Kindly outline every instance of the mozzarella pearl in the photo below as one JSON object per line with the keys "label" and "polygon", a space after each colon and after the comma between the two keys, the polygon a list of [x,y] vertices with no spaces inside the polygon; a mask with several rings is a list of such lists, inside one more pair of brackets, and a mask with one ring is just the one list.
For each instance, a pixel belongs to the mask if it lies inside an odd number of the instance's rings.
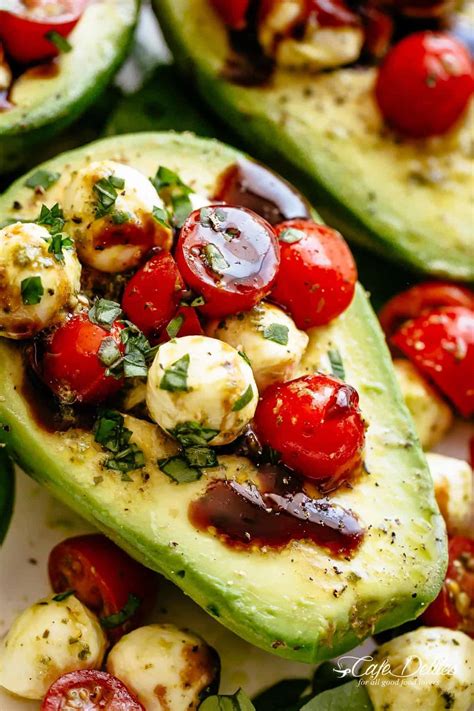
{"label": "mozzarella pearl", "polygon": [[272,383],[288,380],[292,378],[308,344],[308,335],[298,329],[292,319],[278,307],[263,302],[250,311],[230,316],[222,320],[215,320],[209,324],[206,331],[209,336],[222,340],[245,354],[249,358],[257,386],[260,393]]}
{"label": "mozzarella pearl", "polygon": [[[102,272],[115,273],[126,271],[136,267],[145,255],[152,247],[157,246],[167,249],[171,248],[172,231],[158,222],[153,216],[153,207],[163,208],[163,203],[156,190],[149,180],[141,173],[132,167],[108,160],[93,162],[74,174],[65,194],[63,208],[68,231],[75,239],[80,261]],[[113,178],[123,182],[123,187],[115,187],[116,198],[103,216],[97,216],[97,209],[100,202],[97,185],[100,180],[109,180]]]}
{"label": "mozzarella pearl", "polygon": [[64,674],[74,670],[97,668],[101,666],[106,648],[106,639],[97,619],[73,594],[61,601],[55,600],[53,596],[41,600],[24,611],[15,621],[0,646],[0,685],[10,692],[29,699],[41,699],[54,681]]}
{"label": "mozzarella pearl", "polygon": [[122,681],[137,697],[147,711],[164,711],[169,708],[175,711],[186,711],[198,708],[206,691],[214,682],[218,683],[219,669],[219,661],[216,653],[199,637],[187,631],[179,629],[173,625],[152,624],[138,629],[124,636],[112,649],[107,659],[107,670]]}
{"label": "mozzarella pearl", "polygon": [[[64,261],[59,261],[48,249],[51,237],[45,227],[32,223],[15,223],[0,230],[0,335],[14,339],[30,338],[43,329],[61,320],[67,312],[77,304],[76,296],[80,288],[81,266],[73,249],[63,248]],[[25,280],[31,277],[39,277],[42,294],[37,293],[38,303],[24,303],[29,300],[27,291],[21,292],[26,284]]]}
{"label": "mozzarella pearl", "polygon": [[[149,371],[147,386],[147,404],[151,417],[166,431],[170,431],[180,424],[188,422],[196,422],[203,426],[220,432],[210,441],[210,445],[223,445],[235,440],[254,415],[258,400],[258,392],[251,368],[237,350],[224,342],[203,336],[189,336],[171,340],[160,347]],[[165,373],[182,359],[188,360],[186,377],[183,389],[172,391],[165,389],[167,385]]]}

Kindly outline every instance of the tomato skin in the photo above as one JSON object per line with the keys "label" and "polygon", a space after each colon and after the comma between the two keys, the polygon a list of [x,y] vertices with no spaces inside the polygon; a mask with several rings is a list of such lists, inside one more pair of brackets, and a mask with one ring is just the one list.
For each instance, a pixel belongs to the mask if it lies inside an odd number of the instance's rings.
{"label": "tomato skin", "polygon": [[[448,544],[449,560],[445,581],[439,595],[423,614],[421,618],[424,624],[431,626],[440,626],[452,629],[459,629],[474,638],[474,540],[463,536],[455,536],[450,539]],[[459,591],[465,593],[471,601],[470,608],[471,618],[466,614],[462,615],[456,606],[456,599],[452,589],[459,585]],[[469,560],[467,565],[463,563],[463,558]]]}
{"label": "tomato skin", "polygon": [[[45,37],[47,33],[53,31],[65,37],[69,35],[79,20],[85,8],[86,0],[72,0],[70,2],[59,3],[64,6],[64,11],[55,17],[47,16],[43,18],[34,15],[26,10],[23,14],[0,10],[0,39],[4,45],[9,56],[20,63],[27,64],[45,60],[57,56],[59,52],[56,46]],[[33,10],[37,6],[41,7],[41,2],[33,3]]]}
{"label": "tomato skin", "polygon": [[375,92],[379,107],[386,121],[401,133],[414,138],[423,138],[446,133],[462,115],[474,91],[474,80],[472,62],[467,48],[455,38],[447,34],[423,32],[410,35],[394,46],[387,55],[379,71]]}
{"label": "tomato skin", "polygon": [[123,386],[123,379],[118,379],[106,374],[107,367],[99,361],[98,351],[105,338],[112,337],[122,354],[125,348],[119,336],[123,326],[116,322],[109,331],[90,322],[86,314],[78,314],[70,318],[61,325],[47,338],[42,355],[41,376],[50,389],[61,399],[69,402],[90,403],[95,404],[103,401],[118,391]]}
{"label": "tomato skin", "polygon": [[[180,306],[173,317],[182,317],[183,321],[175,337],[181,337],[195,335],[204,335],[204,331],[200,322],[195,308],[188,306]],[[165,328],[164,328],[158,340],[159,343],[167,342],[170,338]]]}
{"label": "tomato skin", "polygon": [[86,711],[145,711],[143,706],[119,679],[106,672],[93,670],[81,670],[71,672],[62,676],[51,685],[41,705],[41,711],[62,711],[65,707],[65,703],[69,700],[74,701],[74,709]]}
{"label": "tomato skin", "polygon": [[[88,534],[63,540],[51,550],[48,561],[48,572],[52,588],[56,593],[74,590],[77,598],[101,617],[105,617],[118,612],[125,606],[131,593],[143,601],[147,600],[154,588],[154,577],[152,573],[130,557],[102,534]],[[141,607],[136,614],[120,626],[107,630],[109,637],[115,641],[138,624]]]}
{"label": "tomato skin", "polygon": [[154,337],[172,319],[178,307],[185,285],[175,261],[169,252],[161,251],[156,254],[139,269],[126,285],[122,300],[122,307],[129,320],[133,322],[147,337]]}
{"label": "tomato skin", "polygon": [[388,339],[405,321],[416,318],[424,311],[431,308],[454,306],[464,306],[474,310],[474,293],[469,289],[450,282],[424,282],[396,295],[385,304],[379,314],[379,319],[385,334]]}
{"label": "tomato skin", "polygon": [[332,376],[316,374],[302,377],[285,383],[274,384],[266,390],[258,405],[255,417],[255,426],[260,440],[280,453],[283,464],[310,479],[330,478],[336,480],[346,477],[360,464],[365,438],[365,425],[358,406],[359,397],[355,389]]}
{"label": "tomato skin", "polygon": [[276,232],[279,237],[288,229],[301,231],[305,236],[298,241],[291,243],[280,241],[281,259],[279,272],[270,299],[288,311],[299,328],[305,330],[311,327],[326,324],[346,310],[352,301],[357,279],[357,269],[349,248],[340,233],[326,226],[317,224],[310,220],[300,220],[296,219],[281,223],[276,226]]}
{"label": "tomato skin", "polygon": [[434,382],[449,400],[455,405],[462,416],[469,417],[474,413],[474,310],[459,306],[433,309],[408,322],[391,337],[391,344],[398,348],[424,375]]}
{"label": "tomato skin", "polygon": [[[249,209],[222,204],[205,208],[207,214],[226,216],[216,227],[207,226],[203,220],[203,210],[196,210],[189,215],[181,230],[176,250],[176,259],[180,273],[191,290],[203,296],[206,304],[198,307],[199,312],[210,318],[219,318],[251,309],[270,292],[276,277],[280,261],[280,249],[273,227],[261,217]],[[222,257],[227,267],[212,267],[205,255],[209,247]]]}
{"label": "tomato skin", "polygon": [[250,4],[250,0],[211,0],[211,3],[219,14],[226,25],[236,30],[243,29],[246,23],[246,14]]}

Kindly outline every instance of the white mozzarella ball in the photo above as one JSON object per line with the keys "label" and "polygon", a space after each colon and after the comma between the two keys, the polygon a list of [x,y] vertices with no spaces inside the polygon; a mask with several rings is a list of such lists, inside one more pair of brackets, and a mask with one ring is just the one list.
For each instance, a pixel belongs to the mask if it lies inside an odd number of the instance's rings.
{"label": "white mozzarella ball", "polygon": [[292,379],[308,343],[308,335],[298,329],[292,319],[281,309],[273,305],[263,302],[250,311],[230,316],[224,319],[210,322],[206,331],[209,336],[222,340],[246,355],[249,359],[260,394],[272,383]]}
{"label": "white mozzarella ball", "polygon": [[0,335],[10,338],[19,339],[32,337],[41,330],[61,320],[67,311],[77,304],[76,296],[80,288],[81,266],[73,249],[64,247],[62,251],[63,260],[58,259],[48,249],[51,243],[51,236],[45,227],[32,223],[15,223],[0,230]]}
{"label": "white mozzarella ball", "polygon": [[64,674],[74,670],[100,668],[106,649],[106,639],[97,619],[73,594],[62,600],[55,600],[53,596],[41,600],[24,611],[15,621],[0,646],[0,685],[10,692],[29,699],[41,699],[54,681]]}
{"label": "white mozzarella ball", "polygon": [[124,636],[112,649],[107,660],[107,670],[122,681],[137,697],[147,711],[186,711],[198,708],[208,687],[218,683],[219,671],[219,663],[217,655],[200,637],[171,625],[152,624],[138,629]]}
{"label": "white mozzarella ball", "polygon": [[177,425],[192,422],[217,431],[217,435],[210,441],[210,445],[221,445],[234,441],[254,415],[258,401],[258,392],[251,368],[237,350],[221,341],[203,336],[188,336],[172,340],[160,346],[148,374],[147,391],[147,404],[151,417],[166,431],[172,431]]}
{"label": "white mozzarella ball", "polygon": [[436,498],[447,527],[448,535],[469,535],[474,529],[474,496],[472,470],[468,462],[434,453],[426,453],[427,460],[434,484]]}
{"label": "white mozzarella ball", "polygon": [[79,256],[82,262],[102,272],[115,273],[122,272],[136,267],[148,251],[155,245],[169,250],[172,240],[172,230],[155,219],[153,213],[154,207],[163,210],[163,203],[155,188],[145,175],[132,167],[109,160],[91,163],[74,174],[65,194],[63,208],[68,230],[75,240]]}

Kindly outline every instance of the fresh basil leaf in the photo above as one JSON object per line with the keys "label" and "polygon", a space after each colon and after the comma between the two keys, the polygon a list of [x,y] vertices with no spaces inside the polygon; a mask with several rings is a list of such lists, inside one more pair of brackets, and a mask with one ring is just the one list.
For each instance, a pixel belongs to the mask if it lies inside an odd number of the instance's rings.
{"label": "fresh basil leaf", "polygon": [[89,311],[88,314],[89,319],[93,324],[98,325],[108,330],[112,327],[113,323],[117,320],[122,313],[121,305],[113,301],[105,299],[98,299]]}
{"label": "fresh basil leaf", "polygon": [[145,467],[145,459],[143,453],[136,444],[132,443],[127,447],[111,457],[107,458],[104,464],[105,468],[121,472],[123,481],[131,481],[130,477],[123,476],[131,471]]}
{"label": "fresh basil leaf", "polygon": [[305,690],[309,687],[309,683],[307,679],[288,679],[279,682],[259,694],[253,701],[256,711],[286,711],[291,707],[296,706]]}
{"label": "fresh basil leaf", "polygon": [[226,270],[230,266],[217,246],[212,243],[208,243],[203,249],[202,254],[207,264],[215,273],[220,274]]}
{"label": "fresh basil leaf", "polygon": [[208,697],[199,707],[199,711],[256,711],[255,707],[246,694],[240,689],[233,695],[217,695]]}
{"label": "fresh basil leaf", "polygon": [[40,303],[44,293],[44,289],[41,278],[40,276],[32,276],[26,278],[21,281],[21,292],[22,300],[25,305],[36,305]]}
{"label": "fresh basil leaf", "polygon": [[328,351],[328,357],[330,361],[332,373],[334,376],[339,378],[344,381],[345,377],[345,370],[341,355],[338,349],[332,349]]}
{"label": "fresh basil leaf", "polygon": [[279,241],[285,243],[292,244],[300,241],[306,236],[304,231],[294,228],[287,228],[280,233],[279,237]]}
{"label": "fresh basil leaf", "polygon": [[192,210],[192,204],[189,195],[194,191],[188,186],[187,186],[175,172],[163,166],[160,166],[155,176],[151,181],[162,199],[171,207],[173,214],[173,226],[180,228]]}
{"label": "fresh basil leaf", "polygon": [[221,208],[205,207],[200,209],[200,223],[202,227],[209,228],[217,232],[223,231],[223,224],[227,218],[227,213]]}
{"label": "fresh basil leaf", "polygon": [[154,206],[152,210],[152,214],[155,220],[162,226],[168,229],[170,228],[169,219],[166,210],[158,206]]}
{"label": "fresh basil leaf", "polygon": [[326,691],[316,696],[303,706],[301,711],[373,711],[373,706],[365,686],[360,686],[358,679],[337,687]]}
{"label": "fresh basil leaf", "polygon": [[184,322],[184,316],[180,314],[174,318],[170,321],[166,327],[166,331],[168,335],[171,339],[177,336]]}
{"label": "fresh basil leaf", "polygon": [[[122,443],[124,419],[120,413],[114,410],[105,409],[100,412],[94,426],[94,433],[95,441],[100,444],[105,448],[113,452],[119,452]],[[126,441],[127,444],[129,437]]]}
{"label": "fresh basil leaf", "polygon": [[57,594],[53,596],[52,600],[57,602],[61,602],[65,600],[72,595],[75,594],[75,590],[71,589]]}
{"label": "fresh basil leaf", "polygon": [[272,323],[265,327],[263,331],[263,337],[268,340],[272,341],[276,343],[284,346],[288,344],[289,329],[288,326],[276,323]]}
{"label": "fresh basil leaf", "polygon": [[218,460],[215,452],[211,447],[197,446],[193,446],[185,449],[184,451],[184,455],[190,466],[201,468],[210,468],[218,466]]}
{"label": "fresh basil leaf", "polygon": [[62,232],[65,224],[65,221],[62,209],[57,202],[55,203],[52,208],[48,208],[44,203],[41,208],[39,217],[36,219],[36,223],[40,225],[45,226],[52,235]]}
{"label": "fresh basil leaf", "polygon": [[158,465],[161,471],[177,483],[189,483],[198,480],[202,475],[201,469],[189,465],[185,457],[178,455],[167,459],[158,460]]}
{"label": "fresh basil leaf", "polygon": [[192,203],[188,195],[181,195],[171,197],[171,202],[173,213],[173,225],[177,228],[181,228],[189,215],[193,210]]}
{"label": "fresh basil leaf", "polygon": [[100,617],[100,624],[106,629],[113,629],[122,625],[134,616],[140,607],[142,601],[141,598],[132,593],[129,593],[127,601],[123,608],[119,611],[108,616]]}
{"label": "fresh basil leaf", "polygon": [[123,188],[125,184],[124,179],[111,175],[100,179],[93,185],[93,190],[97,197],[97,202],[95,210],[96,217],[99,218],[109,214],[115,204],[118,194],[117,190]]}
{"label": "fresh basil leaf", "polygon": [[98,357],[103,366],[109,367],[113,366],[117,361],[121,359],[122,355],[118,346],[114,338],[110,336],[103,339],[99,347],[98,352]]}
{"label": "fresh basil leaf", "polygon": [[194,307],[201,306],[205,304],[205,301],[203,296],[197,296],[191,301],[189,305],[192,307]]}
{"label": "fresh basil leaf", "polygon": [[138,350],[133,351],[124,355],[123,360],[123,373],[126,378],[141,377],[147,377],[148,373],[148,368],[146,363],[146,359],[144,354]]}
{"label": "fresh basil leaf", "polygon": [[129,443],[133,432],[124,426],[124,418],[119,412],[112,410],[102,410],[99,415],[96,421],[93,429],[95,441],[112,454],[108,456],[104,463],[105,468],[122,472],[122,479],[127,481],[131,478],[123,476],[128,472],[141,468],[145,465],[145,459],[143,453],[135,443]]}
{"label": "fresh basil leaf", "polygon": [[173,363],[170,367],[166,369],[160,383],[160,389],[166,390],[171,392],[188,391],[187,380],[188,371],[190,362],[190,358],[189,354],[186,354]]}
{"label": "fresh basil leaf", "polygon": [[244,360],[249,366],[251,366],[251,362],[249,358],[245,352],[243,351],[238,351],[238,353]]}
{"label": "fresh basil leaf", "polygon": [[173,429],[169,431],[169,434],[179,441],[180,444],[185,448],[197,445],[198,446],[206,446],[213,438],[219,434],[219,430],[217,430],[202,426],[201,424],[195,421],[190,421],[179,424]]}
{"label": "fresh basil leaf", "polygon": [[155,176],[151,181],[159,194],[165,188],[179,189],[180,193],[189,194],[193,192],[191,188],[186,185],[181,179],[177,173],[164,166],[159,166]]}
{"label": "fresh basil leaf", "polygon": [[247,389],[244,393],[234,404],[231,411],[239,411],[245,407],[249,403],[250,403],[253,397],[253,390],[250,384]]}
{"label": "fresh basil leaf", "polygon": [[45,38],[55,46],[60,53],[67,53],[72,50],[72,46],[66,37],[60,34],[59,32],[53,30],[49,31],[45,34]]}
{"label": "fresh basil leaf", "polygon": [[72,239],[66,235],[62,233],[57,233],[52,235],[50,243],[48,248],[48,252],[53,254],[55,258],[58,262],[64,262],[64,256],[63,249],[70,249],[73,247],[74,243]]}
{"label": "fresh basil leaf", "polygon": [[130,214],[124,211],[113,211],[111,215],[111,218],[113,223],[118,225],[125,224],[131,221],[132,217]]}
{"label": "fresh basil leaf", "polygon": [[32,174],[24,183],[26,187],[33,189],[37,188],[41,188],[45,190],[49,189],[54,183],[56,183],[60,176],[60,173],[47,170],[43,169],[39,169]]}

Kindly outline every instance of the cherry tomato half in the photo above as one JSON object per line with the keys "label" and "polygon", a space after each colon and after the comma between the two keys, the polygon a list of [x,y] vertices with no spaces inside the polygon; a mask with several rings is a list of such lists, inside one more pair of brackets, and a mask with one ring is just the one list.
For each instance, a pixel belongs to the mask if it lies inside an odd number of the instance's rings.
{"label": "cherry tomato half", "polygon": [[175,261],[169,252],[161,251],[155,255],[130,279],[125,288],[122,301],[122,307],[128,318],[148,337],[156,336],[161,329],[173,318],[179,305],[185,285]]}
{"label": "cherry tomato half", "polygon": [[107,366],[104,361],[105,353],[101,356],[101,350],[109,346],[123,354],[124,348],[120,335],[123,326],[117,322],[108,330],[92,323],[86,314],[79,314],[70,318],[61,325],[46,339],[42,353],[41,374],[44,381],[60,400],[70,403],[74,402],[85,403],[99,403],[116,393],[123,384],[123,380],[107,374]]}
{"label": "cherry tomato half", "polygon": [[448,399],[452,401],[462,416],[469,417],[474,413],[474,310],[463,307],[449,307],[429,311],[416,319],[409,321],[391,337],[391,343],[402,351],[407,358],[427,377],[435,383]]}
{"label": "cherry tomato half", "polygon": [[145,711],[145,709],[120,680],[106,672],[93,670],[82,670],[71,672],[62,676],[51,685],[42,703],[41,711],[63,711],[68,708],[77,711]]}
{"label": "cherry tomato half", "polygon": [[450,35],[423,32],[410,35],[394,46],[387,55],[380,69],[375,91],[378,104],[383,115],[387,122],[400,132],[414,138],[421,138],[445,133],[455,124],[465,110],[474,90],[474,77],[471,59],[468,51],[462,43]]}
{"label": "cherry tomato half", "polygon": [[56,33],[63,37],[67,37],[79,20],[85,8],[87,0],[56,0],[52,2],[45,0],[31,0],[20,5],[18,12],[0,10],[0,39],[5,46],[8,55],[15,60],[26,64],[41,61],[55,56],[60,52],[57,46],[49,37],[49,33]]}
{"label": "cherry tomato half", "polygon": [[470,289],[448,282],[426,282],[417,285],[395,296],[386,303],[379,313],[379,320],[388,339],[405,321],[416,318],[424,311],[431,308],[454,306],[463,306],[474,309],[474,294]]}
{"label": "cherry tomato half", "polygon": [[176,258],[179,269],[188,286],[204,298],[205,304],[197,308],[205,315],[213,319],[249,310],[268,294],[275,280],[280,260],[279,244],[272,226],[257,214],[245,208],[222,205],[214,205],[191,213],[181,229],[176,251]]}
{"label": "cherry tomato half", "polygon": [[262,442],[279,452],[283,463],[306,477],[313,479],[331,478],[335,480],[346,477],[360,464],[365,438],[364,422],[358,406],[358,394],[354,388],[328,375],[317,374],[301,377],[291,381],[270,386],[265,392],[258,405],[255,417],[256,430]]}
{"label": "cherry tomato half", "polygon": [[233,29],[244,29],[246,22],[246,14],[250,4],[250,0],[211,0],[211,3],[219,14],[226,25],[227,25]]}
{"label": "cherry tomato half", "polygon": [[121,624],[107,627],[108,634],[115,640],[135,626],[141,609],[137,604],[149,598],[154,586],[153,574],[129,556],[104,536],[100,534],[89,534],[66,539],[54,547],[50,552],[48,564],[49,577],[53,590],[58,593],[73,589],[78,599],[103,619],[127,609],[127,603],[134,602],[131,615]]}
{"label": "cherry tomato half", "polygon": [[449,562],[445,581],[438,596],[422,615],[422,622],[429,626],[438,626],[461,630],[474,638],[474,540],[461,536],[455,536],[449,540]]}
{"label": "cherry tomato half", "polygon": [[352,300],[357,279],[357,269],[349,247],[338,232],[326,226],[317,224],[310,220],[300,220],[296,219],[281,223],[274,228],[280,241],[281,257],[280,267],[276,281],[271,293],[271,299],[288,311],[298,327],[305,330],[314,326],[326,324],[347,309]]}

